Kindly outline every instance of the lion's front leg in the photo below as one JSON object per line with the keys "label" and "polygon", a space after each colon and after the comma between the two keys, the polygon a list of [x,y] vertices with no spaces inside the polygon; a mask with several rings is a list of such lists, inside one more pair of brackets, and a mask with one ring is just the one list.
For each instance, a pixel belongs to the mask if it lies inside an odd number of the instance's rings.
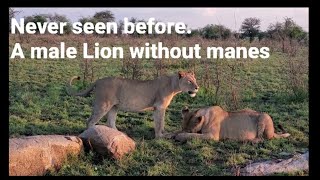
{"label": "lion's front leg", "polygon": [[164,138],[170,139],[174,139],[177,134],[182,133],[180,131],[178,132],[164,132],[162,136]]}
{"label": "lion's front leg", "polygon": [[160,138],[164,136],[164,123],[165,113],[165,109],[161,108],[157,108],[155,111],[154,110],[153,117],[155,125],[155,136],[156,138]]}
{"label": "lion's front leg", "polygon": [[190,133],[181,133],[177,135],[176,134],[175,139],[182,142],[196,138],[201,139],[211,139],[219,141],[218,140],[217,138],[214,138],[214,136],[210,134],[206,134]]}
{"label": "lion's front leg", "polygon": [[170,138],[174,139],[178,134],[183,133],[183,130],[177,130],[170,133]]}

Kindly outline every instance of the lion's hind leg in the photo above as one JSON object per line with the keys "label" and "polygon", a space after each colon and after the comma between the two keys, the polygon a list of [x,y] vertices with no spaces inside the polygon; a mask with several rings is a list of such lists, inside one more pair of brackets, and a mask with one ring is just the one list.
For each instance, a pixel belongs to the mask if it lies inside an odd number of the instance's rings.
{"label": "lion's hind leg", "polygon": [[259,143],[263,141],[264,137],[265,128],[265,124],[263,120],[264,119],[259,119],[258,121],[257,130],[257,134],[256,138],[249,140],[250,141],[254,143]]}
{"label": "lion's hind leg", "polygon": [[87,121],[87,128],[94,126],[103,116],[107,114],[112,107],[113,105],[109,104],[111,103],[105,102],[96,102],[94,106],[92,115],[90,117]]}
{"label": "lion's hind leg", "polygon": [[107,121],[108,127],[112,128],[116,130],[117,130],[115,122],[116,122],[117,112],[117,107],[115,106],[113,106],[109,111],[107,114]]}
{"label": "lion's hind leg", "polygon": [[258,122],[258,134],[257,138],[262,139],[265,137],[266,139],[270,139],[274,137],[274,127],[273,122],[271,118],[268,114],[264,113],[259,117]]}

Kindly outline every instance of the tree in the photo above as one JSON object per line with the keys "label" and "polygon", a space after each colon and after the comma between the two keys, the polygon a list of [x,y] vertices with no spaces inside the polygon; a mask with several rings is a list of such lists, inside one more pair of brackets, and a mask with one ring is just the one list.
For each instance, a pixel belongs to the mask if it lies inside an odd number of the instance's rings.
{"label": "tree", "polygon": [[[107,10],[104,11],[96,12],[93,17],[85,17],[78,20],[83,24],[87,22],[90,22],[94,24],[94,25],[99,22],[107,23],[108,22],[113,22],[115,20],[114,15],[111,11]],[[105,36],[105,34],[102,35]]]}
{"label": "tree", "polygon": [[283,30],[285,35],[289,38],[290,42],[290,44],[292,44],[292,40],[295,39],[297,39],[299,41],[305,38],[306,36],[306,32],[303,31],[302,27],[301,27],[294,22],[292,18],[290,18],[286,17],[283,26]]}
{"label": "tree", "polygon": [[[138,18],[132,17],[127,21],[130,22],[136,25],[137,23],[141,22],[148,23],[146,21],[142,19],[140,21]],[[140,34],[136,32],[138,31],[134,31],[131,35],[133,37],[140,37],[146,35],[147,35],[147,33],[145,34]]]}
{"label": "tree", "polygon": [[[83,17],[79,19],[79,21],[82,25],[82,28],[83,28],[83,25],[88,22],[90,22],[95,25],[98,21],[96,21],[98,20],[92,17]],[[84,33],[83,29],[82,30],[83,35]],[[94,34],[96,34],[95,32]]]}
{"label": "tree", "polygon": [[16,17],[15,16],[16,11],[12,8],[9,8],[9,20],[12,18]]}
{"label": "tree", "polygon": [[238,31],[234,31],[230,34],[232,34],[234,38],[239,39],[241,37],[241,33],[237,32]]}
{"label": "tree", "polygon": [[206,26],[200,30],[200,33],[203,38],[210,39],[216,39],[214,40],[221,39],[226,39],[230,37],[231,35],[231,30],[222,25],[215,25],[211,24]]}
{"label": "tree", "polygon": [[285,18],[283,23],[278,22],[269,25],[267,32],[268,36],[272,39],[274,39],[278,40],[282,42],[282,51],[285,52],[285,43],[286,39],[289,39],[290,45],[292,45],[292,40],[296,40],[299,42],[303,41],[307,41],[307,33],[298,25],[291,19],[293,18]]}
{"label": "tree", "polygon": [[118,36],[122,35],[122,33],[124,26],[124,22],[125,21],[121,20],[119,21],[118,22],[118,29],[117,33],[118,31]]}
{"label": "tree", "polygon": [[289,32],[289,36],[290,40],[294,39],[298,39],[296,40],[300,41],[306,38],[307,36],[307,32],[306,32],[301,28],[303,27],[297,26],[296,26],[292,28],[290,34]]}
{"label": "tree", "polygon": [[95,25],[98,21],[95,19],[91,17],[83,17],[79,19],[79,21],[82,25],[86,23],[86,22],[90,22],[94,24]]}
{"label": "tree", "polygon": [[224,40],[230,37],[231,35],[231,30],[222,25],[215,25],[215,27],[214,27],[218,33],[219,37],[220,38],[224,39]]}
{"label": "tree", "polygon": [[276,24],[270,24],[267,31],[268,36],[272,38],[270,39],[275,39],[281,41],[282,45],[282,52],[285,52],[285,35],[283,27],[283,24],[278,22],[274,23]]}
{"label": "tree", "polygon": [[282,27],[282,23],[277,22],[274,24],[270,24],[267,30],[268,37],[270,37],[272,39],[276,39],[280,40],[280,39],[284,38],[284,33]]}
{"label": "tree", "polygon": [[20,12],[13,9],[14,8],[9,8],[9,30],[10,32],[11,24],[11,19],[14,18],[17,13],[18,13]]}
{"label": "tree", "polygon": [[245,37],[249,37],[250,39],[250,44],[258,34],[260,30],[260,19],[256,18],[246,18],[242,23],[240,31],[241,31],[243,36]]}
{"label": "tree", "polygon": [[192,29],[190,34],[186,34],[186,37],[190,37],[201,36],[200,31],[200,29]]}
{"label": "tree", "polygon": [[105,22],[103,23],[110,22],[111,22],[115,20],[114,15],[111,11],[107,10],[104,11],[96,12],[93,17],[95,19],[100,22]]}
{"label": "tree", "polygon": [[136,18],[134,17],[132,17],[127,21],[132,23],[135,24],[140,21]]}
{"label": "tree", "polygon": [[55,22],[59,23],[62,22],[66,22],[67,24],[68,25],[64,26],[64,34],[70,34],[72,30],[72,27],[70,22],[69,19],[67,19],[65,15],[60,15],[56,13],[53,15],[48,15],[48,18],[50,22]]}
{"label": "tree", "polygon": [[[48,22],[48,16],[50,15],[46,14],[35,14],[37,15],[28,16],[24,17],[25,21],[25,25],[29,22],[38,23],[38,22],[42,24],[42,26],[44,22]],[[38,28],[39,29],[38,24],[37,23],[37,27],[36,32],[39,32]]]}
{"label": "tree", "polygon": [[257,36],[258,36],[259,43],[263,38],[266,38],[268,34],[266,33],[268,32],[264,32],[263,31],[259,32]]}
{"label": "tree", "polygon": [[290,44],[292,40],[295,39],[299,41],[305,38],[306,38],[307,34],[302,28],[302,27],[296,24],[292,19],[293,18],[285,18],[284,22],[280,23],[281,22],[277,22],[274,24],[270,24],[267,31],[271,38],[276,39],[282,39],[289,38],[290,42]]}

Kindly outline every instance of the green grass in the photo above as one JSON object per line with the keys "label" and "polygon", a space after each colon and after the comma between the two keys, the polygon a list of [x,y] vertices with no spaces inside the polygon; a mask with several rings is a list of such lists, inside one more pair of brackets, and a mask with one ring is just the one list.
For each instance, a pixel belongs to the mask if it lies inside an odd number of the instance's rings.
{"label": "green grass", "polygon": [[[245,87],[242,95],[241,108],[250,108],[269,113],[273,118],[275,124],[281,124],[292,136],[286,139],[276,139],[257,144],[231,141],[223,141],[219,142],[194,140],[185,143],[175,142],[174,140],[154,139],[153,121],[151,117],[151,112],[136,113],[118,112],[117,127],[134,139],[137,145],[136,150],[119,161],[105,157],[101,157],[92,152],[84,153],[79,157],[70,157],[58,172],[52,171],[46,175],[233,175],[232,168],[246,165],[248,162],[278,158],[286,158],[281,152],[293,153],[302,149],[308,148],[309,142],[309,114],[308,97],[296,98],[284,88],[286,81],[279,62],[281,55],[273,54],[270,60],[256,60],[248,62],[238,77],[244,76],[250,78],[250,86]],[[10,137],[27,136],[41,134],[64,134],[77,135],[85,130],[85,121],[91,114],[91,107],[94,97],[71,97],[66,94],[65,85],[69,78],[74,75],[82,75],[78,60],[55,60],[51,61],[31,60],[9,60],[9,67],[9,133]],[[167,110],[165,119],[167,131],[173,131],[180,128],[180,110],[187,105],[192,108],[214,105],[214,94],[209,93],[202,88],[194,99],[185,94],[180,94],[175,97]],[[97,68],[95,75],[95,79],[106,76],[121,76],[121,61],[98,60],[93,63]],[[184,63],[174,63],[166,70],[172,73],[185,68]],[[149,60],[145,60],[143,72],[155,72]],[[79,89],[84,88],[85,84],[78,82],[74,85]],[[308,172],[299,172],[294,175],[308,175]],[[143,80],[153,76],[149,73],[149,76],[142,76]],[[107,121],[103,119],[99,122],[103,124]],[[224,108],[229,109],[226,105],[221,104]],[[265,96],[269,100],[262,100]],[[281,175],[291,175],[293,174],[277,174]]]}

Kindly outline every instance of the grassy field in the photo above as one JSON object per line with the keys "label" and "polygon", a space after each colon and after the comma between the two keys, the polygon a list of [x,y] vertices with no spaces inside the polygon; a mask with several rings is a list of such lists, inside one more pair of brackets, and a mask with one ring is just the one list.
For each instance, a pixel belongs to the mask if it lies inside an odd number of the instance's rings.
{"label": "grassy field", "polygon": [[[282,60],[287,58],[286,54],[274,51],[269,60],[242,60],[233,80],[240,84],[238,109],[249,108],[268,113],[272,116],[275,124],[280,124],[292,135],[287,139],[276,139],[256,144],[232,141],[228,140],[219,142],[195,140],[184,143],[175,142],[174,140],[154,139],[154,127],[150,112],[138,113],[119,112],[116,123],[119,130],[124,132],[134,139],[137,145],[136,150],[119,161],[104,157],[100,157],[92,152],[84,153],[79,157],[70,157],[58,172],[51,172],[47,175],[234,175],[236,169],[252,162],[280,158],[288,158],[288,154],[292,154],[305,151],[309,144],[309,106],[308,91],[295,96],[288,86],[287,72],[283,68]],[[16,137],[43,134],[60,134],[77,135],[85,130],[85,121],[91,114],[91,107],[94,97],[69,97],[66,92],[66,83],[71,76],[83,74],[82,60],[32,60],[28,58],[24,60],[9,60],[9,137]],[[192,109],[212,105],[219,105],[228,110],[234,110],[232,103],[226,103],[228,95],[227,87],[221,87],[223,95],[218,102],[213,85],[208,88],[201,87],[200,91],[194,99],[185,94],[180,94],[175,97],[166,112],[165,127],[166,131],[173,131],[180,128],[181,117],[180,112],[183,107],[187,105]],[[119,60],[95,60],[91,65],[95,70],[93,80],[107,76],[125,76],[123,69],[123,62]],[[157,72],[151,60],[141,60],[140,65],[140,79],[151,79]],[[188,70],[192,68],[187,60],[181,61],[166,63],[165,73],[175,73],[179,70]],[[199,62],[195,61],[196,76],[199,77],[199,85],[205,84],[201,78],[205,72]],[[85,88],[91,80],[84,83],[80,81],[74,84],[78,90]],[[308,61],[308,51],[302,51],[298,57]],[[294,174],[276,174],[279,175],[308,175],[308,172],[298,172]],[[15,38],[11,38],[9,46],[11,52],[14,42],[19,41]],[[231,60],[223,60],[222,64],[233,63],[238,63]],[[28,43],[23,41],[23,47],[31,46],[34,41]],[[105,124],[107,119],[102,119],[99,124]],[[52,38],[45,42],[49,47]],[[209,68],[214,68],[214,64],[209,64]],[[242,79],[246,79],[248,83],[244,84]]]}

